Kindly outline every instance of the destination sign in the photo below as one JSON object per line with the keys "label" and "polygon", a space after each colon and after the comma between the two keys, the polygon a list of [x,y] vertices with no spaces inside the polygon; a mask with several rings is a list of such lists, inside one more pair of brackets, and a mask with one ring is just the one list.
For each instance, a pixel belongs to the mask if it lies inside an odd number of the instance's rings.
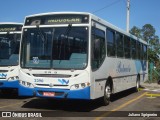
{"label": "destination sign", "polygon": [[17,31],[21,31],[22,27],[22,25],[0,25],[0,32],[10,32]]}
{"label": "destination sign", "polygon": [[87,15],[68,15],[64,14],[66,15],[46,15],[42,16],[32,17],[26,19],[25,25],[46,25],[61,24],[77,24],[88,23],[89,21],[89,16]]}
{"label": "destination sign", "polygon": [[17,29],[14,27],[10,28],[0,28],[0,32],[4,32],[11,31],[15,31]]}
{"label": "destination sign", "polygon": [[79,18],[53,18],[46,20],[46,24],[56,24],[69,23],[75,24],[76,23],[81,23],[81,19]]}

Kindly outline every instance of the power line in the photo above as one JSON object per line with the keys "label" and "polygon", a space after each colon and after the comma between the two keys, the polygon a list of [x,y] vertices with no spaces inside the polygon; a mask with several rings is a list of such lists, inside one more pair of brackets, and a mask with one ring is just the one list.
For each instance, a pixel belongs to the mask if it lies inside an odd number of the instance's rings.
{"label": "power line", "polygon": [[96,13],[106,8],[111,7],[111,6],[116,4],[122,0],[118,0],[108,5],[106,5],[106,6],[95,11],[92,13]]}

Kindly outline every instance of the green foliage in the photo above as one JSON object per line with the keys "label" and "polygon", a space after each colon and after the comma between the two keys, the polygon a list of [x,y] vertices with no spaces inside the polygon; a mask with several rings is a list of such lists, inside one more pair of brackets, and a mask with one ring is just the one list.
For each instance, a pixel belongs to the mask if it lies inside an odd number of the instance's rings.
{"label": "green foliage", "polygon": [[[154,34],[156,33],[156,31],[154,27],[150,24],[145,24],[142,28],[142,29],[139,28],[135,26],[130,30],[130,33],[134,35],[139,38],[143,39],[144,40],[148,43],[149,47],[148,45],[148,63],[149,63],[153,62],[156,68],[156,70],[160,70],[160,58],[159,60],[160,52],[160,45],[159,40],[160,40],[158,36]],[[155,81],[157,81],[158,80],[160,76],[156,75],[158,74],[152,73],[153,74],[153,78],[152,82]]]}
{"label": "green foliage", "polygon": [[141,30],[142,38],[144,40],[147,42],[153,41],[151,40],[154,39],[155,35],[155,31],[156,32],[154,27],[152,25],[148,24],[147,24],[143,26]]}
{"label": "green foliage", "polygon": [[156,52],[151,49],[148,49],[148,59],[149,63],[153,61],[154,63],[158,61],[159,61],[159,57]]}
{"label": "green foliage", "polygon": [[156,31],[154,27],[150,24],[146,24],[141,28],[143,29],[137,28],[139,27],[133,26],[133,27],[130,31],[131,34],[135,35],[135,36],[144,40],[147,42],[148,42],[149,46],[148,47],[148,59],[150,63],[151,61],[154,62],[154,63],[159,61],[160,50],[160,46],[159,41],[160,40],[158,36],[156,35],[155,34]]}
{"label": "green foliage", "polygon": [[130,33],[134,35],[139,38],[142,38],[141,33],[141,29],[135,26],[133,26],[133,27],[130,31]]}

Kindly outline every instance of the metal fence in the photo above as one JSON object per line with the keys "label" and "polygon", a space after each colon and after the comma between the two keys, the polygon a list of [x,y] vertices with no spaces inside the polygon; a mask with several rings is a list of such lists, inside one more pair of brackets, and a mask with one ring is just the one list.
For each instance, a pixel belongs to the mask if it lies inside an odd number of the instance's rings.
{"label": "metal fence", "polygon": [[149,81],[147,82],[152,83],[159,83],[160,85],[160,68],[158,68],[154,67],[154,64],[153,63],[149,63],[149,72],[148,70],[149,76]]}

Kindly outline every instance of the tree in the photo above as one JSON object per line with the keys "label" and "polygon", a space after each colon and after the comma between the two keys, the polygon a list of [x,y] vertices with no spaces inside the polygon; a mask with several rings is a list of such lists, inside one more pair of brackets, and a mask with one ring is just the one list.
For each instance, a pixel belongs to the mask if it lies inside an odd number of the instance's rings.
{"label": "tree", "polygon": [[131,34],[135,35],[135,36],[144,40],[149,44],[148,51],[148,58],[149,62],[158,62],[159,60],[160,50],[159,37],[156,35],[155,34],[156,31],[154,27],[150,24],[146,24],[141,28],[143,29],[137,28],[139,27],[133,26],[133,27],[130,31]]}
{"label": "tree", "polygon": [[155,36],[155,32],[156,32],[154,27],[153,26],[149,24],[145,24],[142,28],[141,31],[143,41],[144,40],[149,43]]}
{"label": "tree", "polygon": [[148,58],[149,62],[152,62],[157,63],[159,61],[159,57],[156,52],[150,49],[148,49]]}
{"label": "tree", "polygon": [[135,26],[133,26],[133,27],[130,31],[130,33],[134,35],[139,38],[142,38],[141,33],[141,29]]}
{"label": "tree", "polygon": [[[148,61],[149,65],[152,61],[154,63],[156,67],[156,71],[160,71],[160,62],[159,58],[160,54],[160,45],[159,40],[160,40],[158,36],[154,34],[156,33],[156,31],[154,27],[150,24],[145,24],[142,28],[142,29],[139,28],[135,26],[130,30],[130,33],[146,41],[148,44],[149,45],[148,48],[147,53],[148,51],[148,60],[149,62]],[[149,70],[149,74],[152,75],[153,75],[153,79],[150,81],[154,82],[153,81],[157,82],[157,80],[158,80],[160,76],[158,74],[154,74],[159,72],[152,73],[150,68]]]}

